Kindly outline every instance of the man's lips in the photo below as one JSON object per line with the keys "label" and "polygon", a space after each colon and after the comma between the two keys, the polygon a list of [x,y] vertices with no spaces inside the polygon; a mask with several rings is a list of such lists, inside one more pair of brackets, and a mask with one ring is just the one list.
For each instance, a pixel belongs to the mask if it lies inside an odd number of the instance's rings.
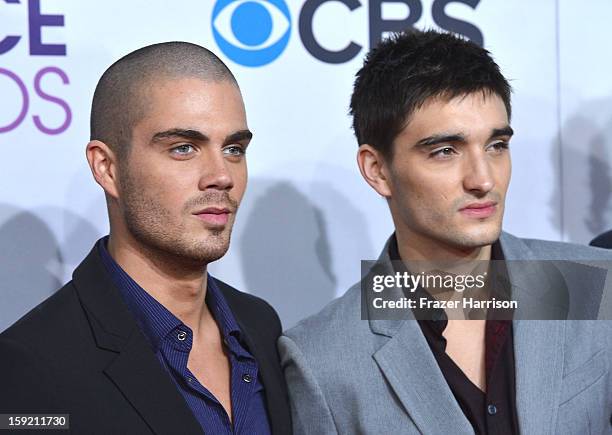
{"label": "man's lips", "polygon": [[496,212],[497,208],[497,203],[492,201],[480,203],[472,203],[460,209],[459,211],[466,216],[470,217],[479,218],[486,218],[492,215]]}
{"label": "man's lips", "polygon": [[232,212],[229,208],[223,207],[208,207],[198,211],[193,214],[198,218],[202,220],[207,223],[217,226],[223,226],[227,224],[229,217]]}

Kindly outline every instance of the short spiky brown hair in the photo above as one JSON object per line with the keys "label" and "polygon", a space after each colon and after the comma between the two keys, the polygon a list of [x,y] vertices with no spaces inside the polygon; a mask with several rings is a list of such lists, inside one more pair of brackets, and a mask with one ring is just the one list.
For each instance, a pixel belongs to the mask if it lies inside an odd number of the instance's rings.
{"label": "short spiky brown hair", "polygon": [[359,145],[368,144],[379,150],[386,158],[392,158],[392,143],[409,121],[412,113],[432,98],[445,98],[449,100],[458,96],[479,92],[498,95],[503,100],[509,119],[511,114],[511,87],[488,51],[474,43],[449,33],[443,33],[433,30],[422,31],[412,30],[396,34],[382,42],[368,53],[363,66],[357,73],[350,105],[350,112],[353,117],[353,128]]}

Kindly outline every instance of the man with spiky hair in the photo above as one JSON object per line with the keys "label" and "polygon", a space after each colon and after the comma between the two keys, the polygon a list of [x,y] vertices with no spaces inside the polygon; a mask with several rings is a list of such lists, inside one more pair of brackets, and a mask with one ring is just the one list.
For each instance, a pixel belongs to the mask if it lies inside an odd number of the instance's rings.
{"label": "man with spiky hair", "polygon": [[246,149],[252,137],[247,125],[242,95],[233,75],[220,59],[203,47],[185,42],[168,42],[140,48],[117,61],[104,72],[94,93],[91,115],[91,137],[85,151],[94,179],[105,192],[111,233],[100,240],[73,274],[74,279],[0,335],[0,414],[69,414],[69,427],[74,433],[101,434],[249,434],[290,433],[290,423],[285,386],[275,345],[282,328],[276,312],[263,300],[239,291],[207,274],[207,265],[226,254],[234,220],[247,183]]}
{"label": "man with spiky hair", "polygon": [[[612,328],[607,320],[571,321],[600,294],[609,270],[576,263],[566,267],[537,260],[610,260],[612,256],[604,250],[553,242],[521,239],[501,231],[505,199],[511,172],[509,144],[512,137],[510,87],[489,53],[474,43],[448,33],[415,30],[393,35],[371,51],[357,75],[350,105],[358,145],[357,162],[363,179],[387,202],[395,228],[381,254],[357,285],[319,312],[285,333],[278,342],[291,402],[294,434],[558,434],[611,433],[612,393]],[[448,276],[474,278],[473,271],[483,270],[483,289],[476,301],[495,302],[490,296],[500,294],[518,306],[505,310],[472,310],[462,288],[429,288],[421,284],[410,289],[394,280],[411,272],[423,278],[435,275],[450,268]],[[391,282],[372,291],[370,281]],[[581,278],[570,281],[568,271]],[[453,309],[453,303],[464,304],[463,309]]]}

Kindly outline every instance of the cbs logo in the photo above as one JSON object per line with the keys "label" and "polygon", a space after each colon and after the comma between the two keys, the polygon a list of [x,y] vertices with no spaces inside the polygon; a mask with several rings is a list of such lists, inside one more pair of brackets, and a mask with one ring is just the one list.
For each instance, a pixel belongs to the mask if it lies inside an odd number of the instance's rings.
{"label": "cbs logo", "polygon": [[[387,33],[400,31],[414,27],[424,12],[424,0],[368,0],[364,5],[364,0],[303,0],[296,22],[302,44],[308,53],[320,61],[331,64],[339,64],[351,61],[368,45],[372,49]],[[217,0],[212,13],[212,28],[214,39],[223,53],[235,63],[251,67],[263,66],[273,61],[282,54],[288,43],[292,29],[290,13],[285,0]],[[344,24],[346,15],[340,15],[336,17],[338,31],[346,40],[344,48],[337,50],[330,50],[314,29],[314,16],[327,3],[334,3],[342,6],[347,15],[361,8],[367,8],[367,23],[369,37],[367,41],[355,42],[350,34],[351,29]],[[444,30],[462,35],[484,47],[484,38],[482,32],[476,25],[448,14],[446,9],[449,4],[461,4],[475,10],[481,0],[432,0],[431,5],[431,17],[436,25]],[[401,17],[389,17],[382,13],[385,3],[401,3],[408,8],[408,15]]]}
{"label": "cbs logo", "polygon": [[287,45],[290,37],[291,23],[290,12],[284,0],[219,0],[214,7],[212,15],[212,30],[216,42],[225,55],[235,62],[245,66],[255,67],[267,64],[276,59],[283,51]]}

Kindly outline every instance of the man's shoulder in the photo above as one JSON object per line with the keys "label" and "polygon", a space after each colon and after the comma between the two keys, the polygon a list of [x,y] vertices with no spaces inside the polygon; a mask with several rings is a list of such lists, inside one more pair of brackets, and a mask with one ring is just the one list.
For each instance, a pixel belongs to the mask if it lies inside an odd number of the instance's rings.
{"label": "man's shoulder", "polygon": [[[91,333],[74,287],[70,282],[34,308],[0,334],[0,384],[13,393],[28,384],[35,391],[42,391],[59,382],[59,374],[64,376],[66,372],[65,363],[71,360],[83,362],[86,345],[92,342]],[[28,377],[28,381],[18,381],[24,376]]]}
{"label": "man's shoulder", "polygon": [[350,336],[359,335],[360,328],[369,328],[367,320],[361,320],[361,311],[360,284],[357,283],[346,291],[342,296],[331,301],[321,311],[302,320],[295,326],[284,332],[285,336],[289,338],[305,351],[309,347],[314,353],[317,349],[330,347],[334,342],[347,343]]}
{"label": "man's shoulder", "polygon": [[[612,250],[596,247],[572,243],[525,238],[521,238],[508,233],[504,232],[500,239],[505,254],[508,247],[512,252],[512,259],[517,260],[525,259],[550,260],[585,261],[603,261],[612,260]],[[519,258],[521,257],[531,257],[529,258]]]}
{"label": "man's shoulder", "polygon": [[19,319],[0,334],[0,349],[6,340],[27,340],[29,347],[51,345],[54,337],[61,338],[62,334],[71,331],[75,324],[75,319],[80,319],[82,315],[82,309],[72,281],[70,281]]}
{"label": "man's shoulder", "polygon": [[372,357],[384,344],[389,338],[374,333],[368,319],[362,319],[361,304],[361,287],[359,282],[340,297],[332,301],[318,313],[303,320],[283,334],[278,343],[282,364],[289,364],[293,361],[304,367],[317,379],[320,386],[325,390],[329,389],[339,392],[354,381],[354,374],[362,374],[357,377],[367,377],[371,372],[373,361]]}

